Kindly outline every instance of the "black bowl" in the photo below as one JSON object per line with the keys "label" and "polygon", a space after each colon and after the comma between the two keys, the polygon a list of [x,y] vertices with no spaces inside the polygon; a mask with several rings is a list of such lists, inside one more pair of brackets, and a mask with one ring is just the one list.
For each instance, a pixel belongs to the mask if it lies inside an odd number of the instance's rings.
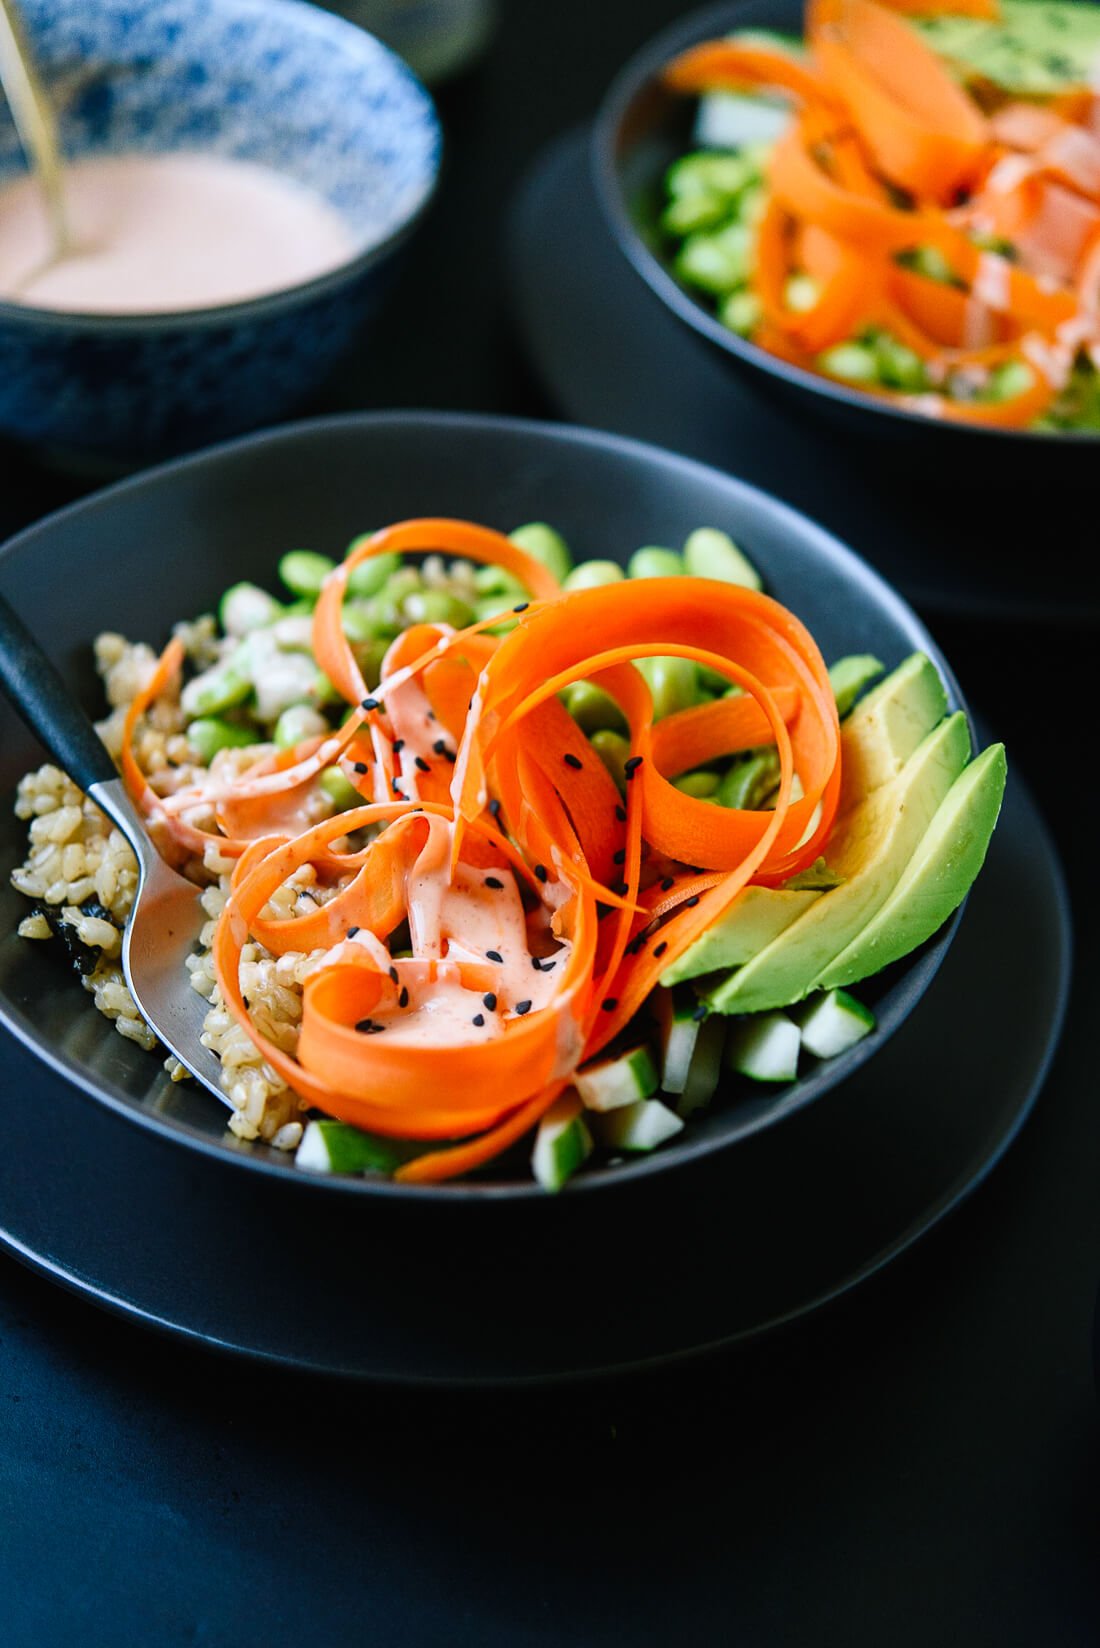
{"label": "black bowl", "polygon": [[1085,432],[1046,433],[943,422],[868,395],[782,360],[727,330],[702,298],[680,284],[662,257],[656,220],[665,170],[689,148],[696,100],[669,92],[661,83],[662,70],[678,53],[704,40],[748,28],[800,33],[805,9],[800,0],[727,0],[678,20],[633,56],[610,86],[594,127],[592,161],[597,196],[616,242],[634,268],[667,307],[706,341],[721,350],[736,369],[751,374],[758,386],[798,412],[816,415],[858,436],[888,437],[905,444],[905,464],[923,464],[929,482],[941,477],[945,462],[952,468],[952,483],[977,465],[983,481],[1001,460],[1026,463],[1029,480],[1083,474],[1096,447],[1097,435]]}
{"label": "black bowl", "polygon": [[[0,588],[50,646],[68,681],[94,711],[99,705],[90,660],[92,638],[105,627],[161,645],[173,621],[209,610],[227,584],[244,577],[272,585],[280,553],[305,544],[338,555],[363,528],[418,514],[467,516],[507,529],[532,518],[556,522],[580,555],[624,558],[641,543],[678,543],[698,524],[728,529],[759,565],[769,589],[807,621],[826,657],[869,650],[891,665],[915,648],[928,651],[943,674],[953,705],[960,701],[954,680],[924,625],[872,569],[820,528],[763,493],[697,463],[630,441],[581,430],[474,416],[414,413],[362,415],[304,423],[220,447],[121,483],[26,530],[0,551]],[[29,906],[9,885],[9,871],[24,855],[25,830],[6,808],[0,826],[0,1020],[51,1067],[103,1104],[164,1136],[254,1172],[304,1179],[287,1156],[264,1145],[241,1144],[225,1130],[226,1112],[205,1089],[169,1081],[158,1058],[125,1041],[96,1013],[78,981],[48,948],[18,938],[14,928]],[[666,1148],[637,1161],[583,1173],[567,1188],[570,1195],[664,1171],[721,1149],[782,1119],[824,1094],[874,1053],[920,1001],[950,944],[954,921],[914,956],[886,971],[864,993],[877,1013],[878,1029],[854,1048],[779,1091],[721,1097]],[[333,1177],[310,1183],[369,1196],[454,1200],[542,1196],[519,1158],[507,1178],[432,1188]],[[0,794],[6,795],[42,754],[5,701],[0,701]]]}

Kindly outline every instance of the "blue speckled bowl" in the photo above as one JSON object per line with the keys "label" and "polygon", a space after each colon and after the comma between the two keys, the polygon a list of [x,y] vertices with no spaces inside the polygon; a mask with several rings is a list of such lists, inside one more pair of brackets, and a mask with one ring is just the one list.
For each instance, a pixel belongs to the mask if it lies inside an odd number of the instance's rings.
{"label": "blue speckled bowl", "polygon": [[[440,164],[441,135],[431,99],[404,64],[370,35],[300,0],[60,0],[22,0],[27,33],[61,116],[62,143],[67,156],[128,152],[207,151],[267,164],[321,194],[346,219],[357,250],[347,263],[315,280],[249,301],[199,311],[124,316],[80,315],[0,302],[0,433],[97,463],[140,464],[273,421],[316,387],[379,299],[392,276],[396,253],[432,195]],[[0,182],[25,168],[7,108],[0,110]]]}

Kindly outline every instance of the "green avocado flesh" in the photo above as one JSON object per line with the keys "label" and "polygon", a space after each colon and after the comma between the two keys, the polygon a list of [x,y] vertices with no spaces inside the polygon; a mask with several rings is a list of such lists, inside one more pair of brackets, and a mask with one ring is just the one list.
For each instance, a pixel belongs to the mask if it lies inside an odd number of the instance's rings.
{"label": "green avocado flesh", "polygon": [[[940,722],[946,710],[946,694],[933,664],[924,654],[912,654],[856,706],[842,726],[842,812],[897,776],[922,739]],[[661,984],[669,985],[704,974],[747,964],[803,915],[821,895],[820,890],[748,887],[724,915],[661,975]],[[839,870],[831,843],[828,856],[830,870]],[[829,892],[830,901],[838,889]]]}
{"label": "green avocado flesh", "polygon": [[857,703],[841,728],[842,788],[840,802],[841,812],[862,801],[879,787],[895,778],[928,732],[938,724],[947,712],[946,692],[935,666],[924,653],[914,653],[902,662],[889,676]]}
{"label": "green avocado flesh", "polygon": [[855,939],[893,894],[931,822],[970,757],[970,736],[965,717],[960,711],[945,720],[923,739],[898,774],[841,815],[828,848],[831,864],[846,880],[820,899],[752,959],[724,981],[706,998],[713,1010],[726,1013],[763,1011],[799,1001],[815,987],[831,962]]}
{"label": "green avocado flesh", "polygon": [[861,980],[912,951],[942,925],[962,901],[981,868],[998,817],[1006,780],[1006,762],[1003,744],[992,745],[965,768],[949,790],[899,881],[876,915],[814,981],[817,987],[829,988]]}
{"label": "green avocado flesh", "polygon": [[1089,84],[1095,60],[1100,53],[1100,7],[1061,0],[1002,0],[999,19],[989,21],[971,17],[946,15],[920,19],[917,24],[936,53],[947,59],[964,79],[979,76],[1013,92],[1035,96],[1051,95],[1070,85]]}

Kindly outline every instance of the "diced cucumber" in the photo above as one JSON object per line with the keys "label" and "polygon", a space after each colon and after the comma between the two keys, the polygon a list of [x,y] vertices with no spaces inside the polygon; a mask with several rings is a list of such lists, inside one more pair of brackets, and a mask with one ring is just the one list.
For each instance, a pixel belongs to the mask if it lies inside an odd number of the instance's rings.
{"label": "diced cucumber", "polygon": [[749,143],[773,144],[790,124],[791,110],[790,103],[762,96],[749,96],[725,91],[708,93],[700,98],[692,140],[707,149],[738,149]]}
{"label": "diced cucumber", "polygon": [[576,1093],[566,1092],[550,1107],[539,1123],[531,1159],[534,1176],[545,1189],[552,1192],[558,1191],[586,1160],[593,1148],[593,1139],[585,1120],[582,1104]]}
{"label": "diced cucumber", "polygon": [[797,1009],[796,1016],[801,1030],[802,1044],[812,1055],[828,1060],[847,1050],[875,1028],[876,1021],[873,1013],[843,989],[834,989],[810,998]]}
{"label": "diced cucumber", "polygon": [[728,534],[715,528],[699,528],[692,532],[685,541],[683,552],[685,565],[689,574],[714,579],[757,590],[762,589],[762,580],[757,570]]}
{"label": "diced cucumber", "polygon": [[560,534],[546,523],[534,522],[515,529],[509,536],[513,543],[549,570],[561,584],[573,568],[572,557],[567,544]]}
{"label": "diced cucumber", "polygon": [[702,1021],[697,1015],[698,1001],[692,992],[658,989],[654,994],[653,1002],[658,1028],[661,1064],[660,1087],[663,1092],[679,1095],[684,1092]]}
{"label": "diced cucumber", "polygon": [[648,1046],[640,1045],[618,1057],[591,1064],[577,1073],[575,1084],[583,1104],[589,1110],[607,1112],[647,1098],[657,1090],[659,1084],[657,1068]]}
{"label": "diced cucumber", "polygon": [[685,1084],[676,1106],[678,1115],[686,1117],[710,1103],[720,1082],[722,1058],[726,1036],[726,1023],[720,1015],[711,1015],[700,1024]]}
{"label": "diced cucumber", "polygon": [[840,718],[847,715],[860,695],[872,681],[882,674],[885,666],[872,654],[846,655],[835,662],[828,671]]}
{"label": "diced cucumber", "polygon": [[281,557],[278,568],[280,578],[295,595],[302,597],[316,597],[320,592],[325,579],[335,569],[335,563],[330,557],[304,550],[288,551]]}
{"label": "diced cucumber", "polygon": [[244,747],[259,742],[260,736],[256,730],[215,717],[200,717],[190,722],[187,728],[187,737],[204,765],[208,765],[219,750],[231,747]]}
{"label": "diced cucumber", "polygon": [[752,1015],[733,1025],[727,1043],[727,1062],[734,1071],[758,1081],[775,1082],[790,1082],[796,1078],[801,1036],[799,1028],[785,1013],[775,1011]]}
{"label": "diced cucumber", "polygon": [[240,582],[228,589],[221,598],[218,611],[222,629],[228,635],[242,637],[254,629],[260,628],[272,623],[283,614],[284,609],[281,603],[263,589],[249,582]]}
{"label": "diced cucumber", "polygon": [[653,1150],[683,1129],[684,1120],[657,1099],[640,1099],[600,1117],[595,1125],[599,1140],[606,1148],[617,1151],[646,1152]]}
{"label": "diced cucumber", "polygon": [[296,1166],[308,1172],[358,1174],[372,1172],[390,1174],[408,1158],[408,1151],[394,1141],[371,1134],[345,1123],[331,1119],[309,1121],[295,1155]]}

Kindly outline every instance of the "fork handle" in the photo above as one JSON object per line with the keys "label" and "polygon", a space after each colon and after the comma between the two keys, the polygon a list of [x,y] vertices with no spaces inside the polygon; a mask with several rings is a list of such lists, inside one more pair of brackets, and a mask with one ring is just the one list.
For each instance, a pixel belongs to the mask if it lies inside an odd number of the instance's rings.
{"label": "fork handle", "polygon": [[0,595],[0,683],[13,706],[57,763],[83,791],[118,777],[115,765],[84,712],[80,709],[52,661],[5,599]]}

